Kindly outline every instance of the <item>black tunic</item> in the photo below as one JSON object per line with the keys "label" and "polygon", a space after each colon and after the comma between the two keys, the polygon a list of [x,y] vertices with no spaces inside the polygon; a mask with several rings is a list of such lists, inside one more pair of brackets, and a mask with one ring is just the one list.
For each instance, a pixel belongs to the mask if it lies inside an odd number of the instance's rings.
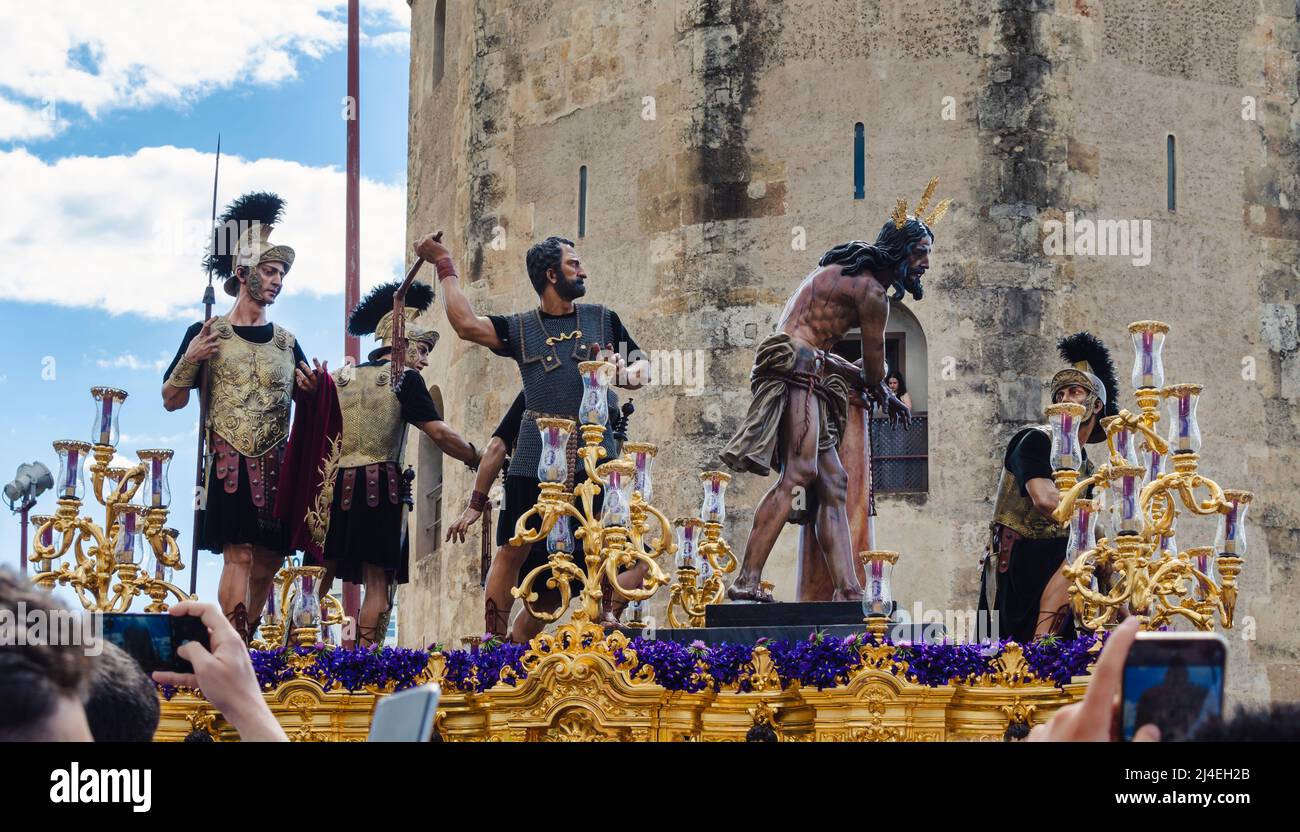
{"label": "black tunic", "polygon": [[[336,562],[336,576],[345,581],[363,584],[365,563],[381,567],[396,584],[409,581],[409,558],[402,534],[403,520],[402,503],[393,504],[389,499],[387,466],[380,466],[378,486],[379,501],[371,508],[366,501],[364,487],[358,488],[348,510],[342,508],[342,479],[347,469],[340,469],[336,476],[334,497],[324,552],[325,559]],[[407,368],[398,396],[403,420],[408,424],[417,425],[442,419],[420,373]],[[357,467],[357,483],[365,482],[364,467]],[[388,362],[384,359],[377,362],[369,362],[358,366],[378,366]],[[400,476],[402,466],[399,462],[397,468]]]}
{"label": "black tunic", "polygon": [[[1033,640],[1040,614],[1041,596],[1049,581],[1061,569],[1068,541],[1067,537],[1036,539],[1022,537],[1013,544],[1007,572],[998,574],[997,605],[999,612],[1000,637],[1026,644]],[[1050,462],[1051,439],[1042,430],[1032,429],[1020,433],[1013,439],[1005,457],[1005,467],[1015,478],[1021,495],[1027,496],[1027,481],[1038,478],[1052,480],[1053,471]],[[1067,620],[1059,631],[1072,632],[1072,622]],[[1086,451],[1081,449],[1086,465]]]}
{"label": "black tunic", "polygon": [[[198,529],[200,548],[220,554],[226,546],[248,544],[287,553],[288,535],[282,524],[271,515],[274,507],[268,489],[266,505],[260,510],[253,503],[245,457],[239,456],[239,477],[236,491],[227,494],[221,481],[215,480],[215,460],[209,447],[205,489]],[[274,324],[268,323],[260,326],[232,326],[237,336],[253,343],[269,343],[274,335]],[[164,373],[164,381],[168,378],[193,339],[202,328],[202,322],[196,322],[188,328],[179,349]],[[295,338],[293,347],[295,363],[306,363],[306,357]],[[283,442],[271,452],[283,455]],[[200,386],[197,375],[191,389]]]}

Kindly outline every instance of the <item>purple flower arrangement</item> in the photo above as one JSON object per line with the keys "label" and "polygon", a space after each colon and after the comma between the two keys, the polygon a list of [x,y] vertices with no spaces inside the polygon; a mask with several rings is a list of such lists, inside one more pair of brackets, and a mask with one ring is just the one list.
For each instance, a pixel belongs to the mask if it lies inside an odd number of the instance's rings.
{"label": "purple flower arrangement", "polygon": [[[371,685],[401,690],[415,685],[437,644],[426,650],[405,648],[353,649],[322,645],[293,648],[299,656],[315,655],[315,661],[296,672],[286,648],[249,651],[260,686],[267,691],[298,676],[311,677],[327,689],[336,685],[352,693]],[[636,653],[637,664],[653,667],[655,682],[669,690],[690,693],[734,687],[742,691],[752,690],[749,678],[755,645],[723,644],[710,646],[698,641],[689,644],[636,638],[627,647]],[[794,683],[823,690],[844,684],[863,661],[859,648],[877,641],[865,633],[837,639],[815,631],[807,640],[766,643],[782,688]],[[973,679],[996,672],[995,661],[1005,642],[985,644],[910,643],[895,645],[893,660],[906,663],[905,678],[914,683],[934,687]],[[504,667],[514,671],[503,680],[512,685],[527,675],[521,663],[528,646],[490,640],[478,646],[446,652],[445,683],[449,689],[483,693],[501,681]],[[1075,676],[1085,674],[1096,655],[1089,652],[1097,636],[1087,635],[1077,639],[1043,639],[1024,646],[1024,656],[1029,669],[1040,679],[1062,688]],[[614,654],[620,666],[627,666],[629,657],[621,649]],[[159,686],[163,697],[170,700],[177,689]]]}

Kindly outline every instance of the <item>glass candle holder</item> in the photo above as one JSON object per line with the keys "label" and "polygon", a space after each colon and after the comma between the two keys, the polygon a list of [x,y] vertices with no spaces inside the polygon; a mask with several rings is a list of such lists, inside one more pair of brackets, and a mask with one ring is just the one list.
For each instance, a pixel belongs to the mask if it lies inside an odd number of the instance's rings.
{"label": "glass candle holder", "polygon": [[1117,466],[1112,468],[1111,493],[1117,513],[1115,532],[1117,536],[1140,534],[1142,528],[1142,519],[1138,502],[1140,492],[1143,469],[1137,466]]}
{"label": "glass candle holder", "polygon": [[82,499],[84,492],[84,479],[83,466],[91,448],[90,443],[74,440],[60,440],[52,444],[59,458],[59,478],[56,484],[56,491],[59,498]]}
{"label": "glass candle holder", "polygon": [[290,618],[292,628],[314,628],[319,627],[321,614],[319,601],[314,590],[315,576],[310,573],[300,573],[296,580],[297,593],[291,605]]}
{"label": "glass candle holder", "polygon": [[689,568],[698,569],[697,559],[698,547],[698,542],[702,534],[703,523],[700,519],[691,517],[684,517],[673,520],[677,549],[675,564],[677,569]]}
{"label": "glass candle holder", "polygon": [[715,572],[709,560],[697,551],[695,559],[699,583],[702,585],[714,576]]}
{"label": "glass candle holder", "polygon": [[[1191,566],[1211,581],[1216,580],[1215,570],[1216,562],[1214,548],[1210,546],[1191,547],[1187,552]],[[1194,591],[1194,596],[1199,599],[1205,599],[1208,594],[1199,580],[1193,579]]]}
{"label": "glass candle holder", "polygon": [[1170,326],[1157,321],[1140,321],[1130,324],[1128,328],[1133,342],[1135,357],[1131,378],[1134,389],[1159,388],[1164,385],[1164,371],[1162,359],[1162,348]]}
{"label": "glass candle holder", "polygon": [[1079,423],[1084,415],[1084,406],[1073,403],[1058,403],[1046,407],[1047,420],[1051,430],[1050,464],[1054,470],[1078,470],[1082,463],[1082,454],[1077,435]]}
{"label": "glass candle holder", "polygon": [[563,483],[567,480],[568,472],[567,445],[575,425],[573,420],[543,417],[536,420],[542,445],[537,471],[539,482]]}
{"label": "glass candle holder", "polygon": [[641,599],[635,599],[629,601],[626,608],[628,623],[633,623],[640,624],[644,623],[645,601]]}
{"label": "glass candle holder", "polygon": [[1098,513],[1097,501],[1088,499],[1078,499],[1074,503],[1070,526],[1070,532],[1065,557],[1067,563],[1072,564],[1077,557],[1096,548],[1097,542],[1095,533]]}
{"label": "glass candle holder", "polygon": [[703,498],[700,511],[700,519],[707,523],[717,523],[721,524],[725,522],[725,494],[727,485],[731,478],[730,474],[720,471],[705,471],[700,476],[703,486]]}
{"label": "glass candle holder", "polygon": [[1198,384],[1177,384],[1163,388],[1161,393],[1166,399],[1170,424],[1167,440],[1171,454],[1198,453],[1201,446],[1201,436],[1196,414],[1197,405],[1202,386]]}
{"label": "glass candle holder", "polygon": [[898,552],[871,550],[858,553],[864,568],[865,580],[862,606],[865,616],[889,616],[893,613],[892,582],[892,571],[898,559]]}
{"label": "glass candle holder", "polygon": [[146,469],[143,492],[143,504],[149,508],[169,508],[171,497],[168,478],[170,462],[174,455],[171,449],[148,449],[138,451],[137,456]]}
{"label": "glass candle holder", "polygon": [[114,558],[118,564],[141,564],[144,523],[140,507],[133,504],[125,504],[121,506],[116,525],[117,529],[114,547]]}
{"label": "glass candle holder", "polygon": [[1252,492],[1239,490],[1223,490],[1224,499],[1228,504],[1228,509],[1219,514],[1215,543],[1215,551],[1220,555],[1244,558],[1247,548],[1245,528],[1245,518],[1253,497]]}
{"label": "glass candle holder", "polygon": [[[32,515],[29,519],[35,530],[36,540],[42,548],[53,548],[54,542],[54,529],[53,525],[54,517],[47,515]],[[42,573],[52,571],[54,558],[33,561],[34,570],[38,573]],[[46,523],[51,524],[42,531]]]}
{"label": "glass candle holder", "polygon": [[628,528],[631,523],[630,505],[634,471],[632,463],[625,460],[616,460],[602,464],[597,469],[597,474],[607,483],[604,493],[601,522],[604,528],[615,527]]}
{"label": "glass candle holder", "polygon": [[652,502],[652,482],[651,471],[657,448],[654,444],[641,442],[624,442],[623,449],[626,457],[635,466],[633,490],[641,493],[641,498],[646,502]]}
{"label": "glass candle holder", "polygon": [[561,515],[556,521],[547,535],[546,546],[549,554],[556,554],[560,553],[571,554],[575,551],[575,539],[572,531],[571,518],[567,515]]}
{"label": "glass candle holder", "polygon": [[[127,468],[120,466],[108,466],[104,472],[104,478],[108,484],[106,493],[111,494],[115,492],[120,488],[122,483],[128,472]],[[105,499],[109,499],[106,495]]]}
{"label": "glass candle holder", "polygon": [[[1115,432],[1113,440],[1116,452],[1122,460],[1124,465],[1136,466],[1141,464],[1136,447],[1136,436],[1133,431],[1126,429],[1120,429]],[[1109,433],[1110,426],[1120,419],[1119,415],[1103,418],[1100,423],[1103,429]]]}
{"label": "glass candle holder", "polygon": [[579,418],[582,424],[606,426],[608,422],[609,413],[607,396],[610,382],[614,372],[614,365],[606,361],[581,361],[578,366],[583,386],[583,396],[579,411]]}
{"label": "glass candle holder", "polygon": [[119,440],[119,415],[121,407],[128,394],[124,391],[115,388],[98,386],[91,389],[91,394],[95,401],[95,413],[90,440],[94,444],[116,447]]}
{"label": "glass candle holder", "polygon": [[1158,452],[1151,448],[1147,441],[1143,440],[1139,447],[1139,462],[1143,467],[1145,472],[1143,479],[1144,485],[1156,481],[1165,471],[1165,455]]}

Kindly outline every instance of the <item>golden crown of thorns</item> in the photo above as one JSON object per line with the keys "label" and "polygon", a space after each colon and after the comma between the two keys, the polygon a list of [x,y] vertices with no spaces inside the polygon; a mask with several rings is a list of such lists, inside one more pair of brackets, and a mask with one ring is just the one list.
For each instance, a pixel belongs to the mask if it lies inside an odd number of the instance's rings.
{"label": "golden crown of thorns", "polygon": [[[939,177],[935,176],[929,182],[922,196],[915,209],[915,216],[919,218],[929,205],[939,182]],[[930,214],[922,220],[928,226],[934,226],[946,213],[952,201],[951,199],[944,199],[936,205]],[[896,229],[901,229],[907,221],[908,216],[907,203],[905,199],[899,198],[892,216]]]}

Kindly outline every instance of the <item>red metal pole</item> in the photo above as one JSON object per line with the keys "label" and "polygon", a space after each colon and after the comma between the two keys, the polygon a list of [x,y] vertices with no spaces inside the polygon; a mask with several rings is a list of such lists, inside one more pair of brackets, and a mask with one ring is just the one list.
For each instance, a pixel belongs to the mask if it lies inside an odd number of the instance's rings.
{"label": "red metal pole", "polygon": [[[346,121],[346,212],[345,239],[345,307],[344,311],[345,355],[353,364],[359,363],[359,338],[348,334],[346,328],[347,316],[359,302],[359,188],[360,166],[359,135],[359,0],[348,0],[347,87],[349,117]],[[343,582],[343,605],[345,614],[356,620],[360,609],[360,586],[350,582]],[[345,640],[347,646],[353,645]]]}

